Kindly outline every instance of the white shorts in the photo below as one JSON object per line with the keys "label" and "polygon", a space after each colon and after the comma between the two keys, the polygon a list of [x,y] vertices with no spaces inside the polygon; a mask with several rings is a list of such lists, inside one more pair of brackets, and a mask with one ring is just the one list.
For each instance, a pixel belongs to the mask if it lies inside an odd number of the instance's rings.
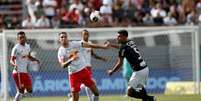
{"label": "white shorts", "polygon": [[148,67],[147,67],[139,71],[134,72],[136,71],[133,72],[128,84],[130,85],[128,86],[134,88],[132,89],[142,88],[142,86],[145,87],[146,82],[148,78],[149,71]]}

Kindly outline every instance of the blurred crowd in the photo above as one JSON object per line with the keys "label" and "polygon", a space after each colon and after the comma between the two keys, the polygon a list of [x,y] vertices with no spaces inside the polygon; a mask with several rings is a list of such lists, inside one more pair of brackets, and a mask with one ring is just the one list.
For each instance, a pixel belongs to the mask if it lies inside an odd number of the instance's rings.
{"label": "blurred crowd", "polygon": [[[26,29],[39,28],[65,28],[88,27],[115,27],[146,26],[158,26],[165,25],[169,26],[178,25],[195,25],[201,23],[201,0],[26,0],[25,6],[26,16],[22,19],[18,19],[18,16],[13,16],[10,22],[4,20],[5,16],[0,16],[0,26],[4,28],[11,29],[28,28]],[[95,10],[99,10],[102,16],[102,22],[96,23],[90,22],[89,17],[91,11]]]}

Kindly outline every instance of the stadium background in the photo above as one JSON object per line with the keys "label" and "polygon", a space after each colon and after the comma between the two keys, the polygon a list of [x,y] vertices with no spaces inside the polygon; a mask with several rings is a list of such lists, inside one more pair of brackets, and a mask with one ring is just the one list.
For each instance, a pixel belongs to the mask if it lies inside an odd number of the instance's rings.
{"label": "stadium background", "polygon": [[[30,29],[53,28],[57,29],[60,28],[73,28],[77,27],[81,28],[90,27],[125,27],[148,26],[157,26],[194,25],[198,25],[201,19],[200,14],[201,4],[200,0],[149,0],[149,3],[144,0],[111,0],[94,0],[23,0],[0,0],[0,28],[3,32],[4,29]],[[146,58],[150,68],[151,68],[150,75],[147,85],[148,92],[153,93],[158,93],[163,94],[165,89],[166,83],[170,81],[192,81],[192,70],[187,62],[183,62],[184,64],[176,65],[177,61],[165,61],[177,54],[185,57],[189,57],[191,53],[188,51],[182,51],[182,49],[176,50],[169,50],[168,44],[169,46],[170,41],[168,36],[163,35],[154,38],[157,47],[146,48],[145,38],[139,38],[135,39],[136,43]],[[37,52],[36,57],[45,61],[39,70],[30,70],[33,77],[33,89],[34,91],[33,96],[66,96],[69,91],[68,82],[66,82],[66,72],[59,68],[59,64],[53,60],[57,60],[57,51],[55,47],[52,49],[43,44],[41,44],[35,40],[28,40],[35,47],[32,47],[35,52]],[[94,68],[94,77],[96,80],[101,93],[102,95],[119,94],[124,94],[126,88],[121,73],[117,73],[109,79],[105,71],[105,70],[113,65],[117,51],[116,49],[108,51],[96,50],[97,54],[110,58],[111,60],[106,63],[92,59],[92,64]],[[103,9],[103,15],[105,18],[105,22],[101,24],[93,23],[90,22],[88,16],[93,8],[94,9],[98,10],[105,4],[109,5],[112,9],[112,12],[106,12]],[[164,11],[159,17],[151,13],[151,10],[159,4],[161,9]],[[47,5],[52,5],[54,14],[48,16],[45,9]],[[10,83],[9,95],[14,97],[15,91],[14,83]],[[42,15],[47,16],[47,21],[49,24],[45,22],[38,22]],[[9,47],[13,46],[15,42],[14,39],[8,42]],[[29,14],[31,22],[27,24],[25,23]],[[52,2],[52,4],[43,5],[43,1]],[[78,3],[84,7],[75,6],[77,1],[81,1]],[[191,61],[191,58],[187,58],[181,61]],[[182,43],[190,44],[188,39]],[[51,45],[51,41],[46,40],[47,44]],[[174,51],[176,54],[169,54],[170,51]],[[8,81],[13,82],[12,78],[10,76]],[[153,48],[157,49],[157,51],[152,52]],[[78,13],[73,12],[74,7]],[[163,19],[170,17],[167,21]],[[176,10],[175,14],[172,9]],[[174,69],[176,66],[178,71]],[[128,4],[124,3],[130,1]],[[118,15],[123,14],[122,17]],[[176,20],[170,20],[170,18],[174,19]],[[32,14],[34,10],[35,14]],[[154,53],[156,54],[149,54]],[[160,58],[165,57],[167,58]]]}

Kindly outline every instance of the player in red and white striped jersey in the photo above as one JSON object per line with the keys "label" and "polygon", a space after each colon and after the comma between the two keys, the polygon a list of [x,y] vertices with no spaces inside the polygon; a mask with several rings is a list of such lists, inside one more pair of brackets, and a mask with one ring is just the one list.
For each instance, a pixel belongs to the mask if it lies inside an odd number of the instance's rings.
{"label": "player in red and white striped jersey", "polygon": [[29,74],[27,69],[30,61],[37,61],[39,64],[39,61],[31,56],[30,53],[31,50],[29,44],[26,43],[26,37],[25,32],[21,31],[17,33],[17,44],[13,47],[11,55],[11,57],[10,62],[12,66],[13,64],[13,72],[12,74],[16,84],[17,92],[15,96],[14,101],[20,101],[21,96],[27,92],[28,93],[32,93],[32,82]]}
{"label": "player in red and white striped jersey", "polygon": [[[107,59],[98,55],[94,52],[92,48],[85,48],[85,59],[87,63],[90,68],[88,68],[91,73],[91,75],[93,75],[91,65],[91,57],[95,58],[96,59],[102,60],[103,61],[107,61]],[[89,41],[89,34],[88,30],[83,30],[81,33],[82,36],[82,40],[80,41],[91,43],[91,41]],[[87,87],[82,84],[81,87],[82,88],[84,88],[87,94],[89,101],[93,101],[93,97],[94,95],[93,94],[88,87]]]}
{"label": "player in red and white striped jersey", "polygon": [[95,96],[93,97],[93,101],[98,101],[99,97],[99,93],[96,85],[92,78],[91,71],[87,68],[90,68],[85,57],[85,49],[86,47],[93,48],[99,48],[106,49],[109,47],[109,43],[108,43],[104,45],[91,44],[86,42],[80,41],[71,41],[71,43],[68,39],[68,36],[66,32],[61,32],[59,35],[59,41],[61,45],[58,51],[58,59],[60,63],[63,68],[67,67],[68,69],[69,74],[70,86],[72,98],[73,101],[78,101],[79,99],[79,93],[81,84],[83,84],[88,87],[89,87]]}

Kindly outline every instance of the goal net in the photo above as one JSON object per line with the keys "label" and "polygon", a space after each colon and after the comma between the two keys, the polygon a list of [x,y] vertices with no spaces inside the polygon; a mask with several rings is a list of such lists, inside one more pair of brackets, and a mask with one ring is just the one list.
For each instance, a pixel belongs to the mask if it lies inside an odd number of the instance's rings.
{"label": "goal net", "polygon": [[[175,87],[175,83],[185,83],[190,82],[194,85],[191,86],[193,93],[199,93],[199,62],[200,58],[199,53],[199,39],[198,41],[199,28],[196,26],[179,26],[177,27],[145,27],[123,28],[86,28],[90,33],[90,40],[94,43],[102,44],[106,41],[116,44],[115,40],[117,31],[121,29],[126,29],[129,33],[129,39],[134,40],[140,51],[143,57],[147,63],[150,69],[150,73],[146,88],[147,88],[149,93],[159,93],[164,94],[169,88],[173,93],[180,93],[185,91],[181,89],[177,89],[171,90]],[[58,33],[64,31],[69,33],[69,40],[81,40],[81,34],[80,34],[83,29],[32,29],[30,30],[23,30],[26,34],[27,38],[32,50],[31,55],[39,59],[41,63],[41,67],[37,67],[32,61],[28,68],[30,73],[32,77],[33,89],[33,93],[31,97],[46,96],[66,96],[69,92],[69,84],[67,75],[67,71],[61,68],[58,62],[57,57],[57,51],[59,46],[58,39]],[[93,76],[96,81],[101,95],[110,95],[119,94],[124,95],[126,88],[125,80],[122,76],[121,72],[116,73],[112,76],[108,76],[105,71],[110,68],[114,65],[118,54],[118,50],[116,49],[100,50],[102,49],[95,49],[95,53],[101,56],[105,57],[109,59],[109,61],[105,62],[98,60],[92,58]],[[3,33],[4,37],[5,38],[0,37],[1,41],[4,39],[4,43],[0,48],[4,50],[0,55],[5,54],[3,59],[1,56],[3,67],[0,69],[6,69],[7,74],[1,72],[1,77],[5,79],[0,81],[5,88],[1,87],[2,94],[5,99],[6,94],[3,93],[8,93],[8,96],[12,98],[16,94],[15,84],[11,75],[12,71],[12,68],[8,62],[10,58],[11,50],[16,43],[16,33],[22,30],[5,30]],[[85,95],[84,89],[82,90],[80,95]],[[182,87],[182,85],[178,85],[177,88]],[[172,86],[168,88],[170,82]],[[8,84],[8,87],[3,85]]]}

